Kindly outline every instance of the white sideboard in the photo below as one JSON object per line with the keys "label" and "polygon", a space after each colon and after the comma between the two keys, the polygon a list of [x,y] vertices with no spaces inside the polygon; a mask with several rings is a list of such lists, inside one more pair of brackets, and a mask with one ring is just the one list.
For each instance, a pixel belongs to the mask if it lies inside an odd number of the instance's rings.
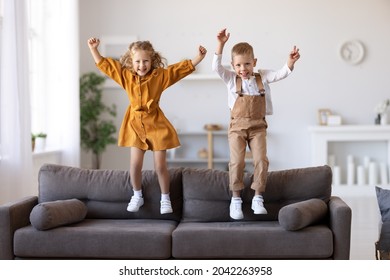
{"label": "white sideboard", "polygon": [[[345,175],[347,172],[346,164],[350,155],[354,156],[357,164],[361,164],[362,156],[370,158],[387,165],[387,172],[389,171],[390,161],[390,125],[341,125],[339,126],[310,126],[309,131],[311,138],[311,163],[314,165],[320,165],[329,164],[329,155],[335,155],[337,159],[337,164],[341,165]],[[351,185],[346,182],[346,176],[344,176],[340,185],[333,184],[332,191],[332,195],[340,196],[352,209],[351,255],[351,259],[373,260],[375,257],[374,245],[377,240],[379,235],[380,215],[376,197],[375,185],[369,183],[362,185],[356,183]],[[377,184],[386,189],[390,188],[389,184],[385,185]]]}
{"label": "white sideboard", "polygon": [[[383,183],[387,186],[389,180],[388,175],[390,163],[390,125],[342,125],[340,126],[312,126],[308,128],[311,135],[311,163],[314,165],[320,165],[329,164],[333,169],[333,165],[337,165],[337,168],[341,168],[341,184],[347,184],[358,185],[358,177],[359,167],[363,167],[368,170],[368,165],[373,166],[374,170],[374,176],[370,173],[364,175],[366,183],[362,184],[378,184]],[[338,176],[339,169],[334,168],[333,172],[334,177]],[[353,161],[353,170],[348,165],[349,161]],[[335,157],[338,163],[333,162]],[[373,181],[368,179],[371,178],[375,177]],[[354,181],[350,184],[348,181]]]}
{"label": "white sideboard", "polygon": [[[333,142],[370,142],[374,144],[381,141],[386,142],[387,147],[390,147],[390,125],[342,125],[340,126],[313,126],[309,127],[309,131],[311,134],[311,154],[312,164],[319,165],[328,163],[328,159],[329,151],[328,153],[329,144]],[[386,152],[387,156],[387,163],[390,164],[390,149],[388,148]]]}

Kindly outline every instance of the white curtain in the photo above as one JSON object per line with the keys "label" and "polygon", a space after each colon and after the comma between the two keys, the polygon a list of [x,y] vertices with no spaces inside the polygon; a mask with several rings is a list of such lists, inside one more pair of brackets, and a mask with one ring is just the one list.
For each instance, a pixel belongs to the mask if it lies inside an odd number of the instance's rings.
{"label": "white curtain", "polygon": [[28,65],[28,34],[27,9],[26,0],[4,0],[4,14],[2,30],[1,50],[0,59],[0,128],[0,203],[7,202],[30,194],[30,190],[32,174],[32,163],[30,117],[30,103]]}
{"label": "white curtain", "polygon": [[46,0],[46,8],[49,15],[45,23],[46,28],[45,33],[45,56],[46,64],[45,81],[47,93],[46,107],[47,111],[47,122],[48,146],[59,147],[61,151],[61,164],[72,166],[80,166],[80,128],[79,99],[79,53],[78,0]]}
{"label": "white curtain", "polygon": [[[29,31],[27,9],[27,0],[4,0],[4,16],[2,24],[0,67],[0,189],[0,204],[26,196],[37,194],[37,182],[33,181],[34,170],[31,147],[31,117],[29,85],[29,58],[28,41]],[[79,166],[80,162],[79,110],[79,50],[78,17],[78,0],[42,0],[45,16],[45,23],[42,31],[44,35],[42,45],[45,54],[41,62],[44,66],[44,70],[34,74],[34,79],[38,76],[43,79],[44,87],[42,106],[45,110],[45,121],[44,128],[48,135],[47,145],[61,151],[61,164],[72,166]],[[34,5],[34,1],[30,1],[30,5]]]}

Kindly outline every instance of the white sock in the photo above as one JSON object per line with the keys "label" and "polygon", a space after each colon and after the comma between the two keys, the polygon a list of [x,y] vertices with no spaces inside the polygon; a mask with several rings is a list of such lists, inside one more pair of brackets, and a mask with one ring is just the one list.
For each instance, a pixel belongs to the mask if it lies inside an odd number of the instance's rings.
{"label": "white sock", "polygon": [[170,194],[168,193],[166,194],[161,194],[161,200],[164,201],[170,201]]}
{"label": "white sock", "polygon": [[242,201],[241,197],[232,197],[231,202],[242,202]]}
{"label": "white sock", "polygon": [[142,191],[142,189],[138,190],[134,190],[133,188],[134,196],[138,197],[142,197],[143,196]]}

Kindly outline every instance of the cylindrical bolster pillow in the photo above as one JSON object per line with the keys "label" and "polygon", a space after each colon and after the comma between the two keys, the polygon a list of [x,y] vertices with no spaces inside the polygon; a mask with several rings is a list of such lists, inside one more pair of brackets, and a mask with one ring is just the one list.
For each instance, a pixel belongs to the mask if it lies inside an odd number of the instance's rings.
{"label": "cylindrical bolster pillow", "polygon": [[311,199],[287,205],[280,209],[278,216],[279,224],[284,228],[291,231],[298,230],[315,223],[319,221],[326,216],[327,212],[327,205],[323,200],[319,199]]}
{"label": "cylindrical bolster pillow", "polygon": [[87,206],[81,201],[77,199],[71,199],[67,200],[60,200],[40,203],[34,207],[30,214],[30,222],[36,229],[41,230],[45,230],[78,222],[82,220],[86,217],[87,211]]}

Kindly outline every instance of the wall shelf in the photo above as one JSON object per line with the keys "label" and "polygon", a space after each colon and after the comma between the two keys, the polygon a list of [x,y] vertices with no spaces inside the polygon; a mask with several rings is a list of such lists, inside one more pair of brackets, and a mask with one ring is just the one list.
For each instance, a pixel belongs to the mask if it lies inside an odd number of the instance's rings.
{"label": "wall shelf", "polygon": [[[229,157],[228,134],[227,130],[220,130],[216,131],[203,131],[181,132],[178,133],[181,142],[181,146],[175,149],[168,151],[167,162],[171,167],[184,166],[192,167],[195,166],[212,169],[219,169],[226,170],[230,159]],[[207,149],[207,158],[199,158],[198,152],[202,149]],[[252,162],[252,158],[247,158],[246,160],[247,164]]]}
{"label": "wall shelf", "polygon": [[[389,146],[390,142],[390,125],[343,125],[339,126],[313,126],[309,127],[309,131],[311,134],[311,154],[312,164],[317,165],[327,164],[328,154],[328,146],[330,142],[349,142],[364,141],[368,142],[379,141],[386,141]],[[388,150],[387,157],[389,164],[390,162],[390,155]]]}
{"label": "wall shelf", "polygon": [[[192,73],[184,78],[180,81],[178,82],[185,81],[214,81],[221,80],[219,76],[216,74],[212,73],[208,74],[204,74]],[[107,78],[104,83],[103,88],[108,89],[122,89],[116,82],[111,79]]]}
{"label": "wall shelf", "polygon": [[[215,131],[201,131],[179,132],[178,134],[181,142],[181,146],[175,149],[168,151],[168,157],[167,162],[172,166],[178,166],[185,165],[190,166],[195,164],[211,169],[215,168],[215,164],[227,164],[229,161],[229,150],[227,144],[227,131],[223,130],[217,130]],[[205,157],[200,157],[198,153],[200,150],[204,150],[208,153]],[[224,169],[227,166],[223,166]]]}
{"label": "wall shelf", "polygon": [[215,73],[211,74],[202,74],[192,73],[184,78],[183,81],[190,81],[207,80],[221,80],[219,76],[216,74]]}

